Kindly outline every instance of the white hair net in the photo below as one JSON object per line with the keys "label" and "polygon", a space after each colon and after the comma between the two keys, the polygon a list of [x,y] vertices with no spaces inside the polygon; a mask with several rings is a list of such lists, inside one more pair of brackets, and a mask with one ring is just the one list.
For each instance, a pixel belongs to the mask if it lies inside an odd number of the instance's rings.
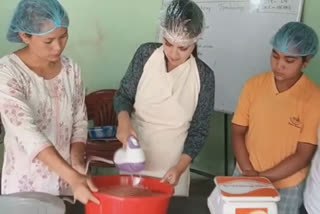
{"label": "white hair net", "polygon": [[171,42],[179,44],[183,46],[187,46],[192,44],[196,42],[199,38],[199,37],[202,32],[204,24],[204,17],[202,11],[197,4],[190,0],[173,0],[168,6],[165,15],[162,19],[161,26],[163,36]]}

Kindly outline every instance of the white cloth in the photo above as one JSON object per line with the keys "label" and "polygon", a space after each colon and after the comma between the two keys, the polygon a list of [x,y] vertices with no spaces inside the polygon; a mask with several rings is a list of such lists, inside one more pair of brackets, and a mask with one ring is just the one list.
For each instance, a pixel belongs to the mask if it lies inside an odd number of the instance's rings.
{"label": "white cloth", "polygon": [[[181,156],[192,118],[197,105],[200,88],[200,82],[198,70],[194,57],[192,56],[184,63],[180,65],[170,72],[167,72],[165,59],[162,46],[152,54],[146,64],[137,88],[134,107],[134,111],[132,115],[132,123],[134,128],[137,133],[140,144],[146,155],[146,170],[141,174],[161,178],[162,178],[169,169],[177,164]],[[175,189],[175,195],[189,196],[190,172],[188,168],[182,175],[178,184]]]}
{"label": "white cloth", "polygon": [[84,90],[81,79],[79,67],[68,58],[62,56],[62,70],[57,76],[50,80],[46,80],[32,71],[22,62],[18,56],[14,54],[10,54],[0,59],[0,109],[2,122],[5,128],[5,137],[4,142],[5,148],[3,169],[2,170],[2,193],[7,194],[16,192],[31,191],[37,191],[49,193],[56,195],[61,194],[71,194],[70,189],[66,183],[59,178],[57,174],[48,169],[42,162],[35,158],[40,151],[49,146],[53,145],[62,157],[70,163],[70,144],[73,142],[86,142],[87,134],[87,121],[86,110],[84,102]]}
{"label": "white cloth", "polygon": [[[318,145],[318,148],[315,154],[312,162],[310,171],[309,175],[307,179],[304,195],[304,205],[308,213],[309,214],[319,214],[320,212],[320,161],[320,149]],[[320,127],[318,130],[318,135],[320,138]]]}

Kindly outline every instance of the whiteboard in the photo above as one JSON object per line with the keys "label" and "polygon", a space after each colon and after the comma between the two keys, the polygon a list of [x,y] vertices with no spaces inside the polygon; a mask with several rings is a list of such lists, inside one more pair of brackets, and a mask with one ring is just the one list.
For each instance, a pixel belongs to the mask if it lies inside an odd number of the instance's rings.
{"label": "whiteboard", "polygon": [[[245,82],[251,77],[257,74],[270,70],[270,56],[272,48],[270,44],[270,40],[277,30],[284,24],[290,21],[300,21],[303,7],[303,0],[194,0],[204,12],[205,18],[205,30],[198,43],[198,53],[200,58],[214,70],[216,87],[215,98],[215,110],[220,112],[229,113],[234,112],[237,105],[238,98]],[[162,5],[166,6],[170,0],[164,0]]]}

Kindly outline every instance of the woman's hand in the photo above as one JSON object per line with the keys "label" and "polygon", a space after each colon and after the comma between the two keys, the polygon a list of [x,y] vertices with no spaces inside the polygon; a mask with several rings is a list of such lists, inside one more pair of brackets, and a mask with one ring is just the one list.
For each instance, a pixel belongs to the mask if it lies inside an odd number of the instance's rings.
{"label": "woman's hand", "polygon": [[128,140],[130,136],[135,136],[133,137],[137,138],[137,135],[131,124],[130,118],[128,112],[124,111],[123,111],[118,114],[118,118],[119,124],[117,130],[117,134],[116,136],[118,140],[126,146],[128,145]]}
{"label": "woman's hand", "polygon": [[178,184],[180,177],[183,172],[180,170],[179,170],[177,166],[175,166],[170,168],[162,179],[161,182],[166,182],[172,185],[172,186],[176,186]]}
{"label": "woman's hand", "polygon": [[170,168],[162,179],[161,182],[167,182],[172,185],[174,186],[178,184],[181,174],[187,169],[190,164],[192,160],[190,156],[186,154],[182,154],[182,155],[180,158],[180,159],[176,165]]}
{"label": "woman's hand", "polygon": [[71,186],[75,199],[85,204],[90,200],[97,204],[101,203],[97,198],[93,196],[92,192],[97,192],[98,190],[92,182],[89,176],[82,175],[70,166],[60,155],[53,146],[49,146],[41,151],[36,157],[46,165],[47,165],[49,169],[53,170],[55,172],[65,181]]}
{"label": "woman's hand", "polygon": [[90,177],[88,176],[80,175],[78,176],[77,176],[71,184],[71,187],[74,195],[74,199],[79,200],[81,203],[86,204],[87,204],[89,200],[99,205],[101,203],[100,202],[97,198],[93,196],[92,192],[96,192],[99,190],[98,189],[93,183]]}

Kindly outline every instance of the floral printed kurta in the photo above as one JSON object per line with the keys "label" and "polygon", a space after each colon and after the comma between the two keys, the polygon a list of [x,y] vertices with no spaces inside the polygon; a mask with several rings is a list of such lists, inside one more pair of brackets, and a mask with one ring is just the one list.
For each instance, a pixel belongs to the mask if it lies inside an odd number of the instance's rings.
{"label": "floral printed kurta", "polygon": [[66,57],[62,57],[62,70],[57,76],[49,80],[44,79],[31,70],[22,62],[18,56],[14,54],[10,54],[0,59],[0,105],[1,119],[5,129],[5,137],[4,142],[5,146],[4,161],[2,172],[2,194],[7,194],[15,192],[34,191],[46,192],[56,195],[70,194],[70,187],[56,174],[35,157],[44,149],[50,146],[54,146],[57,151],[66,161],[70,163],[70,144],[74,142],[86,142],[87,134],[87,118],[84,97],[85,96],[78,65]]}

